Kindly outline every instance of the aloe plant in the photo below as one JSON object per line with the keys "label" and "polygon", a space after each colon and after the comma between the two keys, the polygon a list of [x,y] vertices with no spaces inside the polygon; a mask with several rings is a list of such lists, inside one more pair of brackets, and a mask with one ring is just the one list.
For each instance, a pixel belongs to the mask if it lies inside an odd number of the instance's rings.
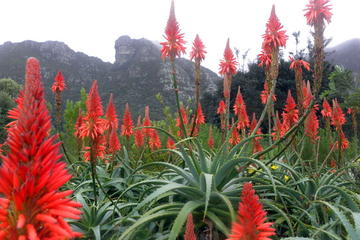
{"label": "aloe plant", "polygon": [[[156,219],[173,217],[174,219],[169,235],[169,239],[176,239],[183,229],[188,214],[192,212],[198,221],[205,222],[211,222],[214,226],[214,231],[224,235],[228,234],[230,224],[235,218],[235,214],[234,203],[238,201],[242,187],[242,183],[249,180],[243,170],[250,164],[256,165],[263,170],[265,176],[264,180],[270,183],[273,192],[277,193],[275,180],[272,175],[270,168],[266,166],[263,162],[248,156],[240,156],[238,152],[251,138],[245,139],[230,151],[228,151],[226,143],[217,153],[205,151],[200,142],[196,139],[187,138],[177,143],[178,150],[167,150],[179,158],[185,163],[184,169],[174,164],[163,162],[156,162],[144,165],[135,171],[139,171],[154,166],[162,166],[165,170],[160,173],[159,177],[145,180],[134,184],[124,191],[123,194],[133,189],[142,185],[153,186],[153,192],[140,201],[132,212],[143,211],[143,216],[141,217],[123,233],[120,239],[131,239],[131,236],[138,230],[141,225],[147,224]],[[188,143],[191,140],[193,144]]]}

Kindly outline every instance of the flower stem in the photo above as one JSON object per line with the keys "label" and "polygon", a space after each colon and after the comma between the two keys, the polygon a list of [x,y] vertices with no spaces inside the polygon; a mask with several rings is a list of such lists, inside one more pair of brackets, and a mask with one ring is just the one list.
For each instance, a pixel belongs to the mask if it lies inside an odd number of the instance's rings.
{"label": "flower stem", "polygon": [[176,69],[174,60],[171,60],[172,74],[173,86],[175,93],[176,103],[179,116],[180,121],[180,125],[181,131],[183,132],[185,139],[187,136],[187,134],[183,118],[181,113],[180,106],[179,94],[178,93],[179,91],[176,76]]}
{"label": "flower stem", "polygon": [[92,181],[94,197],[95,205],[97,205],[97,191],[95,179],[96,179],[96,157],[94,155],[93,145],[94,145],[92,140],[91,143],[92,141],[90,152],[90,161],[91,167]]}
{"label": "flower stem", "polygon": [[195,62],[195,106],[194,119],[191,130],[190,135],[190,137],[193,136],[195,128],[196,128],[196,121],[198,117],[198,109],[200,102],[200,87],[201,77],[200,62]]}
{"label": "flower stem", "polygon": [[98,178],[97,174],[95,177],[97,182],[98,183],[100,188],[105,195],[110,201],[114,206],[114,207],[120,214],[120,210],[117,206],[117,205],[113,200],[108,194],[103,187],[99,179]]}

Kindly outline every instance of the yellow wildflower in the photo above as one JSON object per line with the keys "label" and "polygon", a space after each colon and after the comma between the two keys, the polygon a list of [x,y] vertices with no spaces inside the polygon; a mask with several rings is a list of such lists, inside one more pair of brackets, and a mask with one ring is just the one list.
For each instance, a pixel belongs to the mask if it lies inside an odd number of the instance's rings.
{"label": "yellow wildflower", "polygon": [[289,179],[289,176],[285,175],[284,174],[284,179],[286,183]]}
{"label": "yellow wildflower", "polygon": [[280,167],[277,165],[272,165],[271,168],[272,170],[276,170]]}

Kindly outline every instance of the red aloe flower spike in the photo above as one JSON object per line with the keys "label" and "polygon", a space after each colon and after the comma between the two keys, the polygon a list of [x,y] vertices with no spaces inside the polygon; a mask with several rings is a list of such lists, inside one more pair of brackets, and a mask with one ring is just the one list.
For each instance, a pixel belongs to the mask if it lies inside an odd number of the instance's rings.
{"label": "red aloe flower spike", "polygon": [[154,129],[150,129],[150,134],[148,142],[149,146],[151,150],[155,150],[161,148],[161,141],[156,130]]}
{"label": "red aloe flower spike", "polygon": [[190,53],[190,60],[196,59],[195,60],[195,62],[200,62],[205,59],[205,54],[207,53],[204,49],[205,47],[203,43],[197,34],[194,40],[192,50]]}
{"label": "red aloe flower spike", "polygon": [[81,138],[81,134],[80,127],[82,126],[83,122],[83,116],[81,110],[79,110],[79,113],[76,121],[74,127],[74,136],[79,139]]}
{"label": "red aloe flower spike", "polygon": [[198,136],[200,127],[198,126],[200,125],[195,125],[195,128],[194,128],[192,136]]}
{"label": "red aloe flower spike", "polygon": [[249,118],[247,114],[245,102],[244,101],[242,95],[240,91],[240,87],[238,87],[238,91],[237,94],[233,108],[235,114],[237,115],[238,119],[237,128],[240,129],[244,129],[250,125],[249,122]]}
{"label": "red aloe flower spike", "polygon": [[166,41],[161,43],[162,47],[161,52],[161,56],[164,60],[168,56],[172,62],[177,56],[180,58],[181,54],[185,54],[185,47],[184,34],[180,32],[179,24],[178,23],[175,16],[174,3],[172,0],[171,5],[170,13],[165,31],[165,33],[164,37]]}
{"label": "red aloe flower spike", "polygon": [[220,61],[220,69],[219,73],[224,76],[226,75],[231,76],[235,74],[236,74],[237,70],[236,66],[237,64],[236,59],[229,45],[229,38],[227,41],[226,47],[224,51],[224,59]]}
{"label": "red aloe flower spike", "polygon": [[207,142],[210,149],[213,149],[214,147],[214,139],[213,135],[212,126],[210,126],[209,130],[208,141],[209,142]]}
{"label": "red aloe flower spike", "polygon": [[[150,118],[149,112],[150,110],[149,111],[149,106],[146,106],[145,109],[145,116],[143,124],[144,127],[148,127],[152,125]],[[151,129],[149,128],[144,128],[143,130],[143,134],[144,133],[146,137],[150,137]]]}
{"label": "red aloe flower spike", "polygon": [[[264,84],[264,90],[261,92],[260,97],[262,104],[266,104],[268,96],[270,95],[270,92],[267,81],[265,81]],[[276,102],[277,99],[276,94],[273,94],[272,97],[273,102]]]}
{"label": "red aloe flower spike", "polygon": [[130,112],[128,103],[126,103],[125,109],[122,126],[121,127],[121,134],[122,136],[126,136],[128,138],[133,135],[133,122],[131,117],[131,113]]}
{"label": "red aloe flower spike", "polygon": [[59,92],[63,92],[66,87],[66,86],[62,72],[58,72],[54,80],[54,82],[51,88],[54,93]]}
{"label": "red aloe flower spike", "polygon": [[353,109],[349,107],[347,110],[347,114],[351,115],[354,111],[353,110]]}
{"label": "red aloe flower spike", "polygon": [[267,50],[262,50],[260,54],[258,54],[258,59],[259,63],[258,66],[268,68],[271,66],[271,53],[266,51]]}
{"label": "red aloe flower spike", "polygon": [[[263,138],[261,137],[256,137],[252,140],[253,144],[253,153],[255,153],[259,152],[263,150],[263,148],[260,141]],[[250,128],[250,132],[251,132],[255,129],[257,124],[257,120],[255,114],[256,113],[253,113],[252,122],[251,120]],[[258,128],[258,130],[256,132],[257,135],[261,135],[262,133],[261,128]]]}
{"label": "red aloe flower spike", "polygon": [[272,133],[274,141],[275,140],[276,140],[284,136],[287,130],[285,124],[282,123],[279,116],[278,112],[276,112],[275,125],[273,129],[274,132]]}
{"label": "red aloe flower spike", "polygon": [[221,125],[221,129],[224,130],[225,128],[226,123],[225,122],[226,106],[225,102],[222,99],[219,103],[217,110],[217,114],[221,115],[220,116]]}
{"label": "red aloe flower spike", "polygon": [[294,124],[298,122],[298,109],[296,109],[296,104],[294,99],[291,94],[291,92],[289,89],[284,111],[282,114],[284,123],[289,130]]}
{"label": "red aloe flower spike", "polygon": [[197,114],[196,125],[206,124],[205,123],[205,117],[202,110],[201,104],[199,102],[197,110]]}
{"label": "red aloe flower spike", "polygon": [[[9,149],[7,156],[1,156],[0,179],[0,239],[68,239],[82,236],[73,231],[64,219],[80,219],[81,211],[77,209],[82,205],[67,198],[73,191],[59,191],[64,184],[70,180],[71,176],[66,169],[66,163],[60,161],[62,156],[59,152],[60,143],[55,143],[57,136],[48,136],[51,129],[51,122],[44,97],[44,91],[40,76],[40,65],[38,60],[34,58],[28,58],[26,65],[25,83],[21,105],[17,106],[17,120],[8,131],[8,138],[6,143]],[[49,217],[54,221],[48,222],[44,219]],[[58,228],[63,228],[62,232],[55,231]]]}
{"label": "red aloe flower spike", "polygon": [[307,62],[301,59],[297,59],[296,61],[293,57],[290,57],[291,64],[290,65],[290,69],[293,69],[295,73],[296,92],[298,108],[301,114],[302,112],[303,114],[303,101],[302,86],[303,82],[302,77],[303,79],[302,73],[303,75],[303,69],[301,68],[304,68],[309,71],[310,69],[310,64]]}
{"label": "red aloe flower spike", "polygon": [[326,118],[330,118],[332,115],[332,111],[331,107],[326,98],[324,98],[323,103],[323,110],[321,110],[321,112],[322,116]]}
{"label": "red aloe flower spike", "polygon": [[19,112],[23,105],[23,90],[20,90],[19,94],[15,101],[15,102],[17,105],[12,109],[8,111],[8,116],[6,116],[10,119],[13,119],[13,121],[9,122],[6,126],[8,129],[15,125],[16,125],[17,120],[19,117]]}
{"label": "red aloe flower spike", "polygon": [[285,34],[286,32],[285,30],[281,30],[283,27],[280,22],[275,12],[275,5],[273,5],[270,17],[266,25],[266,30],[264,35],[263,36],[264,41],[263,44],[263,49],[267,49],[271,50],[267,52],[271,52],[273,49],[277,49],[280,47],[284,47],[288,38],[289,37]]}
{"label": "red aloe flower spike", "polygon": [[[236,127],[232,127],[232,130],[231,135],[229,139],[229,144],[233,146],[234,146],[239,143],[240,143],[241,140],[240,135]],[[231,125],[234,125],[234,120],[233,118],[232,121],[233,124]]]}
{"label": "red aloe flower spike", "polygon": [[196,240],[196,236],[194,232],[194,228],[193,217],[191,213],[190,213],[187,218],[186,229],[184,237],[184,240]]}
{"label": "red aloe flower spike", "polygon": [[303,10],[307,12],[303,15],[306,17],[308,26],[309,25],[314,25],[318,22],[323,23],[325,19],[328,23],[330,23],[332,15],[331,10],[331,5],[327,5],[329,4],[329,0],[310,0],[309,4],[306,5],[306,9],[305,10]]}
{"label": "red aloe flower spike", "polygon": [[[30,86],[37,86],[40,84],[41,80],[40,70],[40,66],[37,61],[28,61],[26,67],[27,70],[25,74],[25,78],[27,82],[28,82]],[[23,106],[24,96],[24,89],[20,90],[19,94],[16,100],[15,101],[17,105],[16,107],[12,109],[8,112],[8,116],[10,119],[14,119],[15,120],[6,125],[10,128],[16,124],[20,114],[21,109],[25,106]]]}
{"label": "red aloe flower spike", "polygon": [[[349,142],[345,136],[344,132],[341,129],[340,134],[340,138],[341,146],[340,146],[342,150],[346,150],[349,146]],[[337,148],[338,148],[340,144],[338,142]]]}
{"label": "red aloe flower spike", "polygon": [[116,131],[116,128],[112,128],[109,138],[109,146],[108,153],[112,155],[113,155],[118,151],[121,149],[121,145]]}
{"label": "red aloe flower spike", "polygon": [[333,102],[333,106],[331,120],[331,125],[332,125],[337,129],[335,130],[339,131],[342,129],[342,125],[344,125],[346,121],[345,116],[339,104],[338,103],[337,99],[334,99]]}
{"label": "red aloe flower spike", "polygon": [[239,115],[241,114],[242,106],[244,105],[244,101],[242,95],[240,91],[240,87],[238,87],[238,89],[234,105],[233,104],[233,108],[235,115]]}
{"label": "red aloe flower spike", "polygon": [[324,38],[323,34],[325,29],[325,24],[324,19],[329,23],[332,15],[330,5],[328,6],[329,0],[310,0],[308,5],[306,5],[305,14],[304,14],[307,20],[307,24],[314,27],[313,37],[314,35],[314,52],[316,53],[314,57],[314,90],[314,94],[318,92],[321,86],[323,72],[324,66]]}
{"label": "red aloe flower spike", "polygon": [[[143,146],[144,144],[144,138],[143,129],[136,129],[135,132],[135,145],[139,148]],[[137,122],[137,126],[138,128],[142,126],[141,123],[141,117],[139,114]]]}
{"label": "red aloe flower spike", "polygon": [[106,116],[106,120],[107,120],[105,129],[107,129],[111,132],[113,127],[114,128],[117,129],[118,127],[118,118],[116,113],[116,109],[114,104],[113,101],[113,94],[111,93],[109,98],[109,102],[107,107]]}
{"label": "red aloe flower spike", "polygon": [[176,146],[174,140],[172,138],[168,137],[166,147],[169,149],[176,149]]}
{"label": "red aloe flower spike", "polygon": [[98,92],[98,87],[97,82],[98,81],[94,80],[86,102],[87,112],[85,116],[83,118],[83,123],[81,127],[80,126],[81,137],[83,138],[88,137],[94,140],[100,136],[101,135],[102,135],[105,129],[105,123],[104,119],[99,118],[103,115],[103,108],[101,103],[101,99]]}
{"label": "red aloe flower spike", "polygon": [[101,135],[105,132],[106,120],[101,118],[103,114],[103,109],[100,96],[98,90],[97,80],[94,80],[88,96],[86,101],[87,113],[83,118],[82,125],[80,128],[80,133],[82,138],[89,138],[91,147],[86,147],[84,156],[85,160],[90,159],[92,165],[97,158],[103,159],[105,155],[105,149],[106,139]]}
{"label": "red aloe flower spike", "polygon": [[226,112],[226,106],[224,101],[222,99],[219,103],[217,110],[217,114],[224,115]]}
{"label": "red aloe flower spike", "polygon": [[292,57],[290,57],[291,64],[290,65],[290,69],[294,69],[292,70],[297,71],[301,73],[302,75],[302,68],[303,68],[308,71],[310,71],[310,64],[307,62],[301,59],[296,59],[296,60]]}
{"label": "red aloe flower spike", "polygon": [[268,97],[269,93],[269,91],[267,81],[265,81],[264,85],[264,89],[265,90],[261,91],[260,98],[262,104],[266,104],[267,102]]}
{"label": "red aloe flower spike", "polygon": [[[180,112],[181,110],[181,114],[183,118],[183,120],[185,125],[188,124],[188,119],[185,107],[182,105],[181,104]],[[180,124],[179,125],[180,127]]]}
{"label": "red aloe flower spike", "polygon": [[64,89],[65,89],[65,85],[64,78],[61,72],[58,72],[54,80],[54,82],[51,89],[55,95],[55,100],[56,118],[56,123],[57,127],[60,127],[61,123],[61,108],[62,98],[61,94]]}
{"label": "red aloe flower spike", "polygon": [[86,104],[87,109],[88,113],[89,114],[93,116],[99,117],[103,115],[103,107],[101,101],[100,95],[99,95],[97,82],[98,81],[94,80],[87,99]]}
{"label": "red aloe flower spike", "polygon": [[[104,135],[101,135],[96,138],[96,139],[92,141],[91,145],[89,146],[84,147],[84,160],[86,161],[94,161],[97,159],[103,159],[105,158],[106,150],[106,139]],[[93,153],[93,160],[91,158],[91,153]]]}
{"label": "red aloe flower spike", "polygon": [[241,198],[241,202],[239,202],[237,221],[232,223],[231,233],[226,240],[272,240],[268,237],[275,235],[275,229],[270,226],[274,223],[269,222],[265,223],[267,219],[266,215],[268,214],[263,209],[263,207],[259,200],[259,198],[256,194],[251,183],[245,183],[243,187]]}
{"label": "red aloe flower spike", "polygon": [[314,106],[311,110],[309,115],[307,117],[305,123],[305,135],[309,137],[312,143],[316,143],[316,142],[319,138],[318,133],[319,125],[319,121],[317,117],[316,110],[317,112],[318,108],[317,106]]}
{"label": "red aloe flower spike", "polygon": [[[185,126],[187,125],[189,121],[187,115],[185,107],[181,104],[180,108],[180,112],[183,120],[183,122]],[[181,127],[181,123],[179,115],[176,119],[176,127],[182,128]],[[181,130],[181,128],[178,132],[178,136],[183,136],[183,134]]]}
{"label": "red aloe flower spike", "polygon": [[308,80],[305,85],[305,80],[302,85],[303,85],[302,87],[303,103],[303,108],[306,109],[309,107],[311,100],[312,102],[313,96],[311,90],[310,83]]}

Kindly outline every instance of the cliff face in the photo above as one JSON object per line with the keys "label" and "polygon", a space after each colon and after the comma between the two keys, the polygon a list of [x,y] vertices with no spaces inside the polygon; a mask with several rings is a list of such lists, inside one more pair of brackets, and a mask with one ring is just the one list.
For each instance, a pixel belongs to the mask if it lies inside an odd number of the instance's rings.
{"label": "cliff face", "polygon": [[[80,88],[84,87],[88,90],[93,79],[98,80],[100,92],[103,101],[106,105],[109,95],[112,91],[120,116],[124,105],[128,101],[134,118],[136,114],[143,114],[143,110],[146,105],[150,105],[152,118],[160,119],[163,106],[156,100],[155,95],[159,93],[163,96],[164,103],[173,106],[174,100],[170,70],[170,64],[161,60],[159,46],[146,39],[132,39],[127,36],[122,36],[115,41],[115,63],[104,62],[98,58],[88,56],[84,53],[72,51],[65,43],[50,41],[41,43],[32,41],[26,41],[19,43],[7,42],[0,46],[0,78],[9,77],[22,84],[26,59],[31,56],[39,59],[41,63],[43,80],[45,85],[47,99],[52,101],[52,95],[50,89],[57,71],[63,71],[68,88],[64,93],[64,99],[78,100]],[[194,96],[194,79],[193,75],[194,69],[193,63],[184,59],[177,59],[176,64],[181,100],[186,101]],[[220,78],[210,70],[202,68],[202,85],[203,91],[215,91],[216,83]]]}

